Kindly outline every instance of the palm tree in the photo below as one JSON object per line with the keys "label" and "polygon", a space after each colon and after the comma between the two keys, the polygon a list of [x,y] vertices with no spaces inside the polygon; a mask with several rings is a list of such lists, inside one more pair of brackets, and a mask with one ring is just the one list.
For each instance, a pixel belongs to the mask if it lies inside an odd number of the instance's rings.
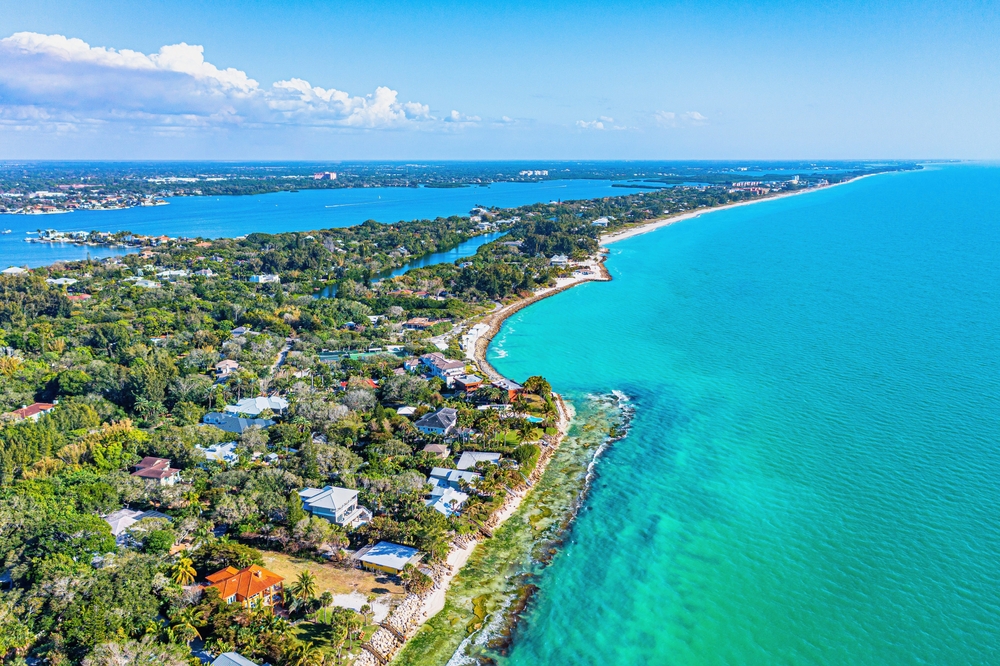
{"label": "palm tree", "polygon": [[170,622],[170,627],[175,637],[181,639],[190,646],[191,641],[202,637],[197,627],[203,626],[203,617],[192,607],[187,607],[175,613]]}
{"label": "palm tree", "polygon": [[333,594],[329,591],[324,591],[320,596],[320,604],[324,610],[328,608],[333,602]]}
{"label": "palm tree", "polygon": [[291,586],[291,591],[294,597],[302,602],[306,602],[315,597],[316,591],[316,583],[315,578],[309,570],[304,570],[299,575],[297,579]]}
{"label": "palm tree", "polygon": [[183,586],[192,584],[196,577],[196,572],[191,559],[187,557],[182,557],[172,566],[171,580],[177,584]]}
{"label": "palm tree", "polygon": [[285,664],[288,666],[322,666],[324,661],[323,653],[310,642],[299,642],[285,653]]}

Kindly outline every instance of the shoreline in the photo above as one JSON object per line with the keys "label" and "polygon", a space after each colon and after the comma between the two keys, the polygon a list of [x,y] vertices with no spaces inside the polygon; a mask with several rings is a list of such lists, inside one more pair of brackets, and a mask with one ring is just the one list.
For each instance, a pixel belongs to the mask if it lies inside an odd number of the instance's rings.
{"label": "shoreline", "polygon": [[409,594],[400,605],[389,614],[369,641],[363,645],[361,653],[354,663],[358,666],[382,666],[393,661],[425,624],[445,607],[447,593],[453,581],[471,557],[477,546],[514,515],[546,470],[557,449],[567,435],[572,422],[574,411],[559,394],[553,393],[557,408],[556,435],[543,436],[541,443],[541,454],[535,468],[524,483],[510,492],[501,508],[488,519],[478,533],[453,541],[453,547],[442,565],[436,565],[433,576],[434,584],[430,592],[420,595]]}
{"label": "shoreline", "polygon": [[751,200],[732,203],[714,207],[696,209],[679,214],[645,222],[600,236],[599,244],[602,247],[684,221],[696,218],[704,214],[802,195],[826,190],[890,172],[880,172],[858,176],[836,183],[766,196]]}
{"label": "shoreline", "polygon": [[[613,279],[604,264],[607,254],[607,245],[713,212],[824,190],[879,174],[868,174],[823,187],[806,189],[764,197],[758,199],[691,211],[670,217],[657,219],[602,236],[599,240],[601,250],[578,264],[571,278],[557,278],[555,286],[542,289],[529,296],[500,307],[475,323],[487,325],[488,329],[477,336],[467,355],[492,382],[506,379],[486,358],[489,345],[509,317],[532,304],[586,282],[607,282]],[[406,631],[402,632],[408,642],[427,622],[444,608],[451,583],[468,561],[485,534],[481,532],[465,543],[454,548],[446,558],[444,574],[435,583],[434,589],[420,600],[419,607],[408,619]],[[553,393],[556,399],[558,418],[557,427],[558,433],[550,444],[544,447],[537,465],[524,488],[513,491],[502,508],[487,521],[488,530],[496,529],[514,514],[547,468],[553,454],[567,434],[572,421],[572,408],[567,406],[559,394]],[[390,663],[405,647],[405,643],[400,645],[388,659]]]}

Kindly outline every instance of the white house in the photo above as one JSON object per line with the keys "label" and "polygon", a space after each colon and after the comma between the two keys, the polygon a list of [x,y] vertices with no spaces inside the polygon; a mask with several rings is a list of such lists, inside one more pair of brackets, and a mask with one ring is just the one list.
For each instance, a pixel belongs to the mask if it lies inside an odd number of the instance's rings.
{"label": "white house", "polygon": [[479,462],[485,462],[493,464],[498,464],[501,457],[501,453],[485,452],[476,452],[466,451],[462,453],[456,466],[458,470],[465,470],[474,469]]}
{"label": "white house", "polygon": [[592,226],[607,227],[609,223],[609,219],[606,217],[602,217],[595,220],[591,223]]}
{"label": "white house", "polygon": [[431,487],[430,497],[425,503],[446,516],[450,516],[459,512],[468,498],[468,494],[463,490],[463,485],[468,486],[474,485],[482,477],[479,473],[435,467],[428,478],[427,482]]}
{"label": "white house", "polygon": [[239,364],[237,361],[229,359],[225,359],[216,363],[215,371],[217,378],[221,378],[228,377],[233,372],[239,369]]}
{"label": "white house", "polygon": [[279,396],[261,396],[254,398],[245,398],[239,401],[234,405],[228,405],[223,409],[227,412],[233,414],[241,414],[253,417],[258,415],[265,410],[270,410],[276,413],[282,413],[289,407],[289,403],[286,399]]}
{"label": "white house", "polygon": [[142,511],[126,509],[121,509],[110,514],[103,519],[111,526],[112,535],[116,538],[116,542],[120,545],[124,545],[127,535],[127,530],[131,528],[134,524],[146,519],[164,519],[169,521],[173,521],[168,515],[155,511]]}
{"label": "white house", "polygon": [[550,265],[557,266],[564,266],[568,264],[569,260],[568,256],[564,255],[554,255],[550,260]]}
{"label": "white house", "polygon": [[235,451],[237,443],[235,441],[217,444],[204,448],[197,446],[195,447],[204,453],[207,460],[233,464],[238,462],[238,456]]}
{"label": "white house", "polygon": [[444,355],[439,352],[427,354],[420,357],[421,362],[431,371],[432,375],[447,380],[465,374],[465,362],[456,360],[447,359]]}
{"label": "white house", "polygon": [[0,273],[7,275],[15,275],[27,273],[28,271],[27,269],[19,267],[12,266],[8,268],[0,271]]}
{"label": "white house", "polygon": [[252,283],[258,283],[262,284],[267,283],[280,283],[280,276],[276,274],[261,274],[257,275],[252,275],[249,280]]}
{"label": "white house", "polygon": [[432,413],[427,414],[415,422],[415,426],[421,433],[446,436],[454,429],[457,424],[457,409],[446,407]]}
{"label": "white house", "polygon": [[353,528],[364,524],[370,521],[372,516],[368,509],[357,504],[358,491],[340,487],[327,486],[322,489],[308,488],[298,491],[303,503],[303,508],[312,515],[319,516],[337,524]]}

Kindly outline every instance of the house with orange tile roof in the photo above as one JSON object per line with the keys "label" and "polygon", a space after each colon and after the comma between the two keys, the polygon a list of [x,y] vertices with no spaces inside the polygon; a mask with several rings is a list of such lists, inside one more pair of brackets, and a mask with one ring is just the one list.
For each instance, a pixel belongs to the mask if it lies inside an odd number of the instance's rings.
{"label": "house with orange tile roof", "polygon": [[43,415],[55,408],[56,403],[39,403],[37,402],[32,404],[2,415],[4,420],[17,421],[22,421],[28,419],[36,422]]}
{"label": "house with orange tile roof", "polygon": [[254,565],[240,570],[230,566],[206,577],[210,587],[217,588],[221,598],[228,603],[238,603],[248,608],[281,605],[283,600],[283,577],[259,566]]}

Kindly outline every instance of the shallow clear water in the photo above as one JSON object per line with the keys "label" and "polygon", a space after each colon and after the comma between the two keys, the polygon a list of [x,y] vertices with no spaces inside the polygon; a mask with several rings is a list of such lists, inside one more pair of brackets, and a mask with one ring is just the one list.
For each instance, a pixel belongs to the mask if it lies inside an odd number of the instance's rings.
{"label": "shallow clear water", "polygon": [[914,173],[878,176],[828,190],[711,214],[610,246],[611,283],[590,283],[538,303],[509,319],[489,352],[498,369],[516,379],[540,372],[565,393],[622,389],[637,405],[632,432],[603,456],[589,497],[566,546],[536,581],[540,588],[517,633],[507,664],[983,664],[1000,660],[1000,184],[1000,168],[955,166]]}
{"label": "shallow clear water", "polygon": [[610,180],[555,180],[532,183],[495,183],[485,187],[443,188],[352,188],[245,196],[177,197],[165,206],[132,208],[113,211],[82,211],[52,215],[0,215],[0,228],[13,230],[11,234],[0,235],[0,264],[40,266],[59,260],[80,260],[90,256],[96,257],[119,253],[108,249],[24,243],[25,232],[50,228],[62,231],[131,231],[138,234],[216,238],[239,236],[255,232],[274,233],[352,226],[370,219],[385,223],[467,214],[475,205],[511,207],[554,200],[568,200],[627,195],[628,191],[613,187]]}

